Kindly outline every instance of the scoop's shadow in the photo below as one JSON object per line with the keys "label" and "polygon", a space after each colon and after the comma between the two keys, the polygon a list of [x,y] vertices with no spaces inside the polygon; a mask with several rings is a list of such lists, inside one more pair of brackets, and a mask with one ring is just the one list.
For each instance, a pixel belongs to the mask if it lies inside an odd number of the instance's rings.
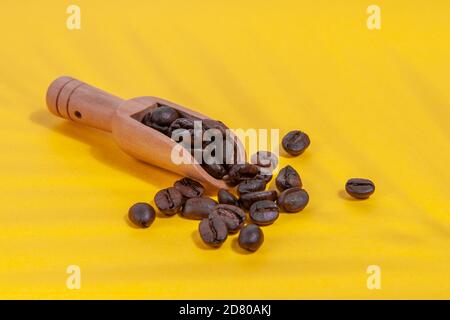
{"label": "scoop's shadow", "polygon": [[180,177],[166,170],[149,165],[133,158],[122,151],[114,141],[113,136],[109,133],[97,129],[84,126],[73,122],[60,120],[60,123],[56,123],[51,114],[43,108],[30,114],[30,120],[36,124],[47,128],[57,133],[78,141],[90,146],[89,153],[97,160],[115,169],[129,174],[152,185],[162,188],[167,186],[160,185],[160,181],[164,181],[169,178],[174,181]]}

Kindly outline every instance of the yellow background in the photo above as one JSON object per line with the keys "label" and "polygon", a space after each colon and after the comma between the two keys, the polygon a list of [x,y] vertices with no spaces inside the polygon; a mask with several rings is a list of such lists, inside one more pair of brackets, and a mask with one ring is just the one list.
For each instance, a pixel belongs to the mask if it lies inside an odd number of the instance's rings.
{"label": "yellow background", "polygon": [[[0,298],[450,298],[449,259],[450,235],[449,175],[450,101],[450,1],[234,1],[2,1],[0,13],[0,171]],[[282,135],[293,128],[307,131],[313,143],[303,156],[281,160],[281,165],[291,164],[298,169],[312,200],[302,213],[281,216],[274,225],[264,228],[266,242],[256,254],[245,254],[236,247],[236,237],[231,237],[220,250],[208,250],[201,244],[196,232],[198,222],[174,217],[157,219],[150,229],[141,230],[130,227],[125,216],[130,205],[138,201],[151,201],[156,191],[173,183],[179,177],[135,161],[119,150],[109,134],[58,119],[47,111],[44,98],[48,84],[59,75],[71,75],[123,97],[154,95],[185,105],[223,121],[233,128],[280,128]],[[368,201],[350,201],[342,192],[347,177],[373,178],[378,190]],[[370,31],[366,26],[366,7],[375,2],[382,10],[382,30]],[[382,290],[366,289],[366,267],[379,264],[382,272]],[[66,7],[73,3],[81,7],[81,30],[66,29]],[[67,265],[81,266],[81,290],[66,289]]]}

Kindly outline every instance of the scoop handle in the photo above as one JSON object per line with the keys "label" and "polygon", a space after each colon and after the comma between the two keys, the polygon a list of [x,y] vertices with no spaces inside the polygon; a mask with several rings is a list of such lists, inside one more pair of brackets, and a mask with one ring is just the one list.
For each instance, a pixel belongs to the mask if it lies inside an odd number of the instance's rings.
{"label": "scoop handle", "polygon": [[48,89],[46,98],[48,109],[54,114],[65,119],[80,123],[106,131],[111,131],[111,122],[116,110],[124,100],[97,88],[85,83],[71,77],[64,76],[56,79],[51,83]]}

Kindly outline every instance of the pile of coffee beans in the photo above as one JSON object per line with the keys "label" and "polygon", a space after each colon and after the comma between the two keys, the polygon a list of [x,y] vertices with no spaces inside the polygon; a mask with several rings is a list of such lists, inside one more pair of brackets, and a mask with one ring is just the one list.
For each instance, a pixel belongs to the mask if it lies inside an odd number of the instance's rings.
{"label": "pile of coffee beans", "polygon": [[[201,119],[166,105],[158,104],[154,110],[145,114],[141,121],[145,125],[154,129],[162,133],[170,138],[175,137],[174,142],[182,142],[182,136],[176,133],[188,133],[191,142],[188,148],[193,157],[197,150],[201,151],[202,158],[200,162],[202,167],[208,174],[217,179],[223,179],[227,181],[234,181],[229,172],[232,164],[238,163],[238,158],[237,145],[235,139],[231,137],[225,125],[220,121],[208,119]],[[220,158],[207,161],[203,156],[203,151],[210,143],[214,142],[214,136],[210,137],[210,141],[204,141],[204,135],[206,130],[214,129],[222,135],[223,139],[223,144],[226,150]],[[199,127],[195,128],[195,122],[199,123]],[[193,143],[198,140],[197,144]]]}
{"label": "pile of coffee beans", "polygon": [[[243,249],[255,251],[261,246],[264,240],[263,232],[260,227],[270,225],[278,219],[280,212],[297,212],[303,209],[308,203],[308,195],[305,190],[301,189],[301,179],[296,170],[290,166],[281,169],[276,179],[278,189],[281,193],[279,198],[277,190],[265,190],[272,174],[262,174],[261,167],[275,165],[278,161],[272,153],[265,163],[258,155],[251,158],[253,163],[237,164],[230,167],[229,173],[230,179],[236,187],[237,195],[225,189],[220,189],[217,194],[218,202],[204,195],[205,188],[199,182],[186,177],[175,182],[173,186],[158,191],[154,198],[154,202],[159,211],[166,215],[173,215],[178,213],[183,217],[188,219],[201,220],[198,229],[200,237],[206,245],[219,248],[229,235],[239,233],[238,242]],[[154,219],[155,211],[149,204],[138,203],[131,208],[129,216],[131,222],[140,227],[148,227]]]}
{"label": "pile of coffee beans", "polygon": [[[218,201],[204,195],[205,189],[202,184],[188,177],[183,178],[175,182],[173,186],[158,191],[154,197],[154,203],[160,212],[170,216],[178,213],[183,217],[188,219],[201,220],[198,227],[199,234],[204,243],[212,247],[219,247],[225,242],[229,235],[239,233],[238,240],[239,246],[245,250],[254,251],[258,250],[264,241],[264,236],[261,226],[267,226],[273,224],[279,217],[281,213],[295,213],[304,209],[309,201],[309,196],[303,185],[300,175],[292,166],[288,165],[279,170],[275,183],[276,189],[266,189],[272,178],[272,172],[278,164],[278,158],[273,154],[267,151],[260,151],[251,157],[250,163],[238,164],[228,166],[227,174],[221,177],[229,184],[235,187],[237,195],[226,189],[219,189],[217,196]],[[183,121],[173,108],[160,106],[144,121],[162,132],[170,131],[176,121]],[[138,203],[129,208],[129,219],[135,226],[146,228],[152,224],[156,216],[153,207],[145,203]],[[309,136],[300,131],[291,131],[283,139],[282,146],[288,152],[293,155],[301,154],[310,144]],[[347,181],[345,188],[348,194],[359,199],[366,199],[375,191],[374,183],[368,179],[354,178]]]}

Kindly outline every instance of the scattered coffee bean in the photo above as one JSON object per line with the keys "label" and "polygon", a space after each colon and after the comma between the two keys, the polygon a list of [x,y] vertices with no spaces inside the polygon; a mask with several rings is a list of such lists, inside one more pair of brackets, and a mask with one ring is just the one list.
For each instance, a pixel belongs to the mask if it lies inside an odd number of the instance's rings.
{"label": "scattered coffee bean", "polygon": [[204,187],[198,182],[192,179],[186,177],[184,178],[179,180],[174,183],[174,187],[186,198],[190,198],[199,197],[203,195],[204,191]]}
{"label": "scattered coffee bean", "polygon": [[217,204],[217,202],[210,198],[206,197],[199,197],[187,199],[185,204],[184,204],[182,212],[182,216],[189,219],[195,219],[199,220],[208,217],[209,215]]}
{"label": "scattered coffee bean", "polygon": [[237,206],[239,206],[239,202],[237,198],[231,193],[225,189],[220,189],[218,192],[218,200],[220,204],[227,204]]}
{"label": "scattered coffee bean", "polygon": [[274,190],[268,190],[266,191],[261,191],[244,194],[240,197],[240,202],[243,207],[244,208],[248,210],[252,204],[258,201],[267,200],[275,201],[277,198],[277,192]]}
{"label": "scattered coffee bean", "polygon": [[283,191],[294,187],[302,187],[302,183],[301,179],[299,175],[295,169],[289,165],[280,170],[276,179],[276,185],[279,191]]}
{"label": "scattered coffee bean", "polygon": [[260,227],[254,224],[248,224],[241,229],[238,239],[238,242],[241,248],[251,251],[257,251],[264,241],[264,235]]}
{"label": "scattered coffee bean", "polygon": [[258,151],[258,152],[252,155],[251,158],[251,163],[260,167],[266,168],[270,167],[275,168],[278,164],[278,159],[276,155],[269,151]]}
{"label": "scattered coffee bean", "polygon": [[270,182],[273,177],[273,175],[271,174],[260,174],[262,173],[258,174],[255,178],[255,179],[264,180],[266,183],[266,185]]}
{"label": "scattered coffee bean", "polygon": [[243,225],[245,221],[246,215],[244,211],[240,208],[236,206],[224,204],[218,204],[213,210],[209,217],[211,218],[215,216],[219,217],[224,221],[227,226],[229,233],[236,233]]}
{"label": "scattered coffee bean", "polygon": [[305,208],[309,201],[309,195],[305,190],[298,187],[285,190],[279,195],[277,203],[280,208],[286,212],[292,213],[300,211]]}
{"label": "scattered coffee bean", "polygon": [[215,247],[219,247],[226,239],[228,234],[228,230],[226,224],[221,218],[217,216],[212,216],[214,217],[204,219],[200,222],[199,227],[199,232],[202,239],[206,244]]}
{"label": "scattered coffee bean", "polygon": [[184,201],[182,194],[174,187],[170,187],[157,192],[154,198],[155,203],[159,210],[163,213],[167,215],[173,215],[178,212],[181,208]]}
{"label": "scattered coffee bean", "polygon": [[260,172],[258,166],[248,163],[244,164],[236,164],[231,167],[227,175],[223,177],[226,183],[230,185],[230,186],[234,186],[245,180],[254,179]]}
{"label": "scattered coffee bean", "polygon": [[348,180],[345,186],[346,192],[353,197],[359,199],[365,199],[367,198],[374,193],[375,189],[375,185],[374,184],[371,180],[367,179],[357,178],[353,178]]}
{"label": "scattered coffee bean", "polygon": [[257,179],[252,179],[243,181],[238,185],[237,190],[238,194],[241,195],[248,193],[254,192],[261,191],[265,190],[266,186],[266,182],[265,180]]}
{"label": "scattered coffee bean", "polygon": [[252,204],[249,210],[250,214],[250,217],[254,223],[263,226],[272,224],[279,216],[279,210],[277,205],[273,201],[267,200],[262,200],[264,201],[259,201]]}
{"label": "scattered coffee bean", "polygon": [[310,140],[307,134],[298,130],[295,130],[288,133],[283,137],[282,141],[282,145],[285,151],[290,154],[295,156],[298,155],[302,154],[306,148],[310,145]]}
{"label": "scattered coffee bean", "polygon": [[150,205],[146,203],[137,203],[130,207],[130,208],[128,212],[128,217],[131,222],[138,227],[147,228],[154,222],[156,215],[154,208]]}

